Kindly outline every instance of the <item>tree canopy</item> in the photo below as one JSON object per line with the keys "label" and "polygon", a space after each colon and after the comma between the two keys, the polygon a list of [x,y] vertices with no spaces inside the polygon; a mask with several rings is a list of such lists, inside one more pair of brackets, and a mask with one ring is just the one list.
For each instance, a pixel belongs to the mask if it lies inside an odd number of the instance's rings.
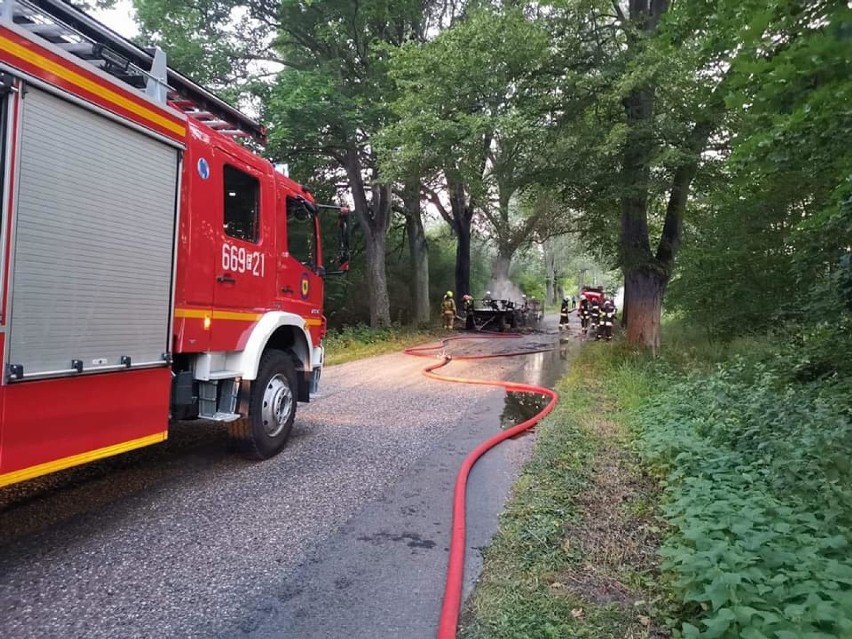
{"label": "tree canopy", "polygon": [[[850,140],[850,7],[833,0],[707,0],[686,3],[667,0],[553,0],[546,2],[483,1],[273,0],[134,0],[144,40],[168,46],[171,61],[186,73],[233,96],[249,97],[270,129],[270,155],[290,162],[298,178],[327,186],[327,193],[352,197],[359,221],[371,322],[391,321],[386,271],[389,233],[411,247],[411,269],[428,272],[424,203],[448,222],[456,247],[455,287],[459,294],[470,292],[472,238],[478,234],[487,240],[493,274],[508,275],[514,254],[549,238],[571,232],[573,244],[621,270],[626,288],[627,337],[632,344],[659,347],[660,316],[664,302],[724,335],[749,323],[803,319],[807,299],[848,306],[850,285]],[[418,318],[428,311],[428,279],[415,278],[421,290]]]}

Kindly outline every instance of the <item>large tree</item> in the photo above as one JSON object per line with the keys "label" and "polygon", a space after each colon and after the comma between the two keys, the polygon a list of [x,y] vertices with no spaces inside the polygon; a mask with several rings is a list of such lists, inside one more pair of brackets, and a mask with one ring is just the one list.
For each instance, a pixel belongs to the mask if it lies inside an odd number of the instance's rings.
{"label": "large tree", "polygon": [[679,271],[671,286],[671,299],[691,321],[700,322],[715,335],[728,335],[777,326],[779,321],[838,316],[845,297],[843,283],[851,270],[852,204],[852,112],[844,106],[852,102],[852,82],[848,70],[852,44],[847,30],[852,22],[852,9],[839,3],[783,1],[764,11],[761,30],[752,29],[741,34],[743,48],[756,54],[738,59],[732,68],[728,104],[737,109],[737,117],[727,120],[730,132],[720,150],[727,159],[719,172],[697,182],[699,213],[685,231],[685,243]]}
{"label": "large tree", "polygon": [[566,164],[575,172],[560,179],[568,183],[573,205],[581,214],[581,224],[590,238],[608,247],[617,228],[618,260],[624,276],[627,338],[632,345],[659,348],[662,299],[674,268],[693,180],[701,169],[717,159],[705,154],[727,117],[724,99],[732,60],[742,53],[736,36],[744,19],[756,19],[757,0],[735,3],[731,0],[671,4],[668,0],[579,0],[552,4],[555,41],[563,53],[567,70],[562,84],[573,96],[580,95],[581,110],[565,114],[560,124],[565,141]]}
{"label": "large tree", "polygon": [[367,275],[367,292],[370,302],[370,321],[373,326],[390,324],[390,313],[385,264],[387,232],[393,215],[394,195],[392,182],[383,179],[371,136],[387,121],[392,86],[386,79],[386,45],[398,46],[413,38],[421,38],[425,25],[424,2],[413,0],[390,3],[379,0],[367,0],[355,3],[344,0],[325,0],[308,3],[286,0],[279,4],[276,14],[278,36],[274,46],[288,66],[280,75],[264,114],[272,124],[271,134],[275,145],[292,156],[318,154],[332,159],[345,173],[354,203],[354,208],[366,241]]}
{"label": "large tree", "polygon": [[[385,325],[391,323],[385,264],[387,232],[393,215],[395,192],[392,183],[383,179],[371,137],[387,120],[393,85],[387,82],[386,46],[398,46],[411,39],[423,39],[427,31],[442,21],[440,10],[429,0],[402,0],[392,3],[381,0],[318,0],[308,3],[297,0],[196,0],[190,4],[173,0],[134,0],[145,39],[167,47],[175,64],[187,74],[229,92],[253,98],[265,121],[270,123],[270,152],[279,159],[308,165],[317,180],[333,180],[340,171],[347,181],[357,219],[365,237],[371,325]],[[419,241],[410,246],[421,254],[412,262],[416,268],[428,268],[422,256],[426,246]],[[259,81],[276,75],[274,85]]]}
{"label": "large tree", "polygon": [[548,60],[548,34],[518,6],[507,6],[499,10],[484,7],[470,11],[452,27],[426,43],[412,43],[396,52],[391,61],[391,73],[400,90],[394,109],[398,119],[385,129],[382,145],[388,150],[386,161],[395,168],[418,164],[423,172],[434,176],[438,187],[425,189],[425,193],[453,230],[457,240],[456,290],[460,295],[469,291],[470,228],[477,211],[488,223],[488,231],[498,249],[492,272],[495,279],[507,279],[510,261],[515,252],[531,242],[537,230],[547,222],[544,215],[551,209],[517,206],[516,198],[531,181],[540,154],[542,135],[548,124],[548,114],[542,111],[540,101],[531,98],[531,80]]}

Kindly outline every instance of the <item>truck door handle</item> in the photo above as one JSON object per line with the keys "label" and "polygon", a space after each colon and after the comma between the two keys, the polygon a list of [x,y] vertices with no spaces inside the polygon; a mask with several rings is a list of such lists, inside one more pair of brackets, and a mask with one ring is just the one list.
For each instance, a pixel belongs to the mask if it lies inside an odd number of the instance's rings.
{"label": "truck door handle", "polygon": [[291,294],[293,293],[293,289],[288,286],[286,286],[281,289],[281,292],[287,294]]}
{"label": "truck door handle", "polygon": [[236,283],[236,280],[228,274],[224,274],[217,277],[217,282],[222,283]]}

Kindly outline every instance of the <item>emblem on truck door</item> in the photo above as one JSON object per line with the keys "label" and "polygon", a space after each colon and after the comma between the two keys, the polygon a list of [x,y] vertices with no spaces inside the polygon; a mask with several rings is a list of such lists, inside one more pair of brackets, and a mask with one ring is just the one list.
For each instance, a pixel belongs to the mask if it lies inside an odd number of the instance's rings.
{"label": "emblem on truck door", "polygon": [[200,158],[197,164],[197,168],[199,176],[204,180],[208,180],[210,173],[209,164],[205,158]]}
{"label": "emblem on truck door", "polygon": [[307,273],[302,273],[301,278],[300,287],[301,297],[304,301],[308,298],[310,287],[310,285]]}

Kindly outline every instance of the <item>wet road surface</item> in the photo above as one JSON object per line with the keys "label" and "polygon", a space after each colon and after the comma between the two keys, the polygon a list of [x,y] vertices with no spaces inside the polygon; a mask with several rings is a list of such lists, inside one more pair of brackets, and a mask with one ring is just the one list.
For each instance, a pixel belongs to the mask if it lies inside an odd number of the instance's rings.
{"label": "wet road surface", "polygon": [[[450,498],[456,470],[468,451],[512,418],[532,409],[517,397],[507,397],[502,390],[429,381],[419,374],[429,360],[394,354],[330,368],[323,375],[323,396],[299,408],[292,438],[280,456],[263,463],[252,463],[227,454],[223,427],[181,423],[172,430],[170,442],[0,490],[0,637],[270,637],[325,638],[434,637],[443,588],[450,522]],[[477,548],[488,543],[509,488],[532,444],[531,436],[508,441],[475,466],[469,489],[468,592],[481,564]],[[450,347],[451,352],[490,352],[554,346],[551,352],[506,359],[451,363],[449,375],[498,378],[552,385],[576,344],[572,338],[560,348],[553,321],[548,322],[550,334],[534,334],[518,340],[461,343]]]}

